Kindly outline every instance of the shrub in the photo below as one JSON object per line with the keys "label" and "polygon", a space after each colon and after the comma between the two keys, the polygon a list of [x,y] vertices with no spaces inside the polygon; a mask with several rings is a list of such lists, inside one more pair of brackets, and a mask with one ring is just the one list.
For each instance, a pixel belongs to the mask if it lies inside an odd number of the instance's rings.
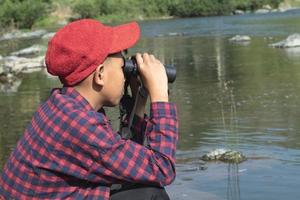
{"label": "shrub", "polygon": [[95,0],[83,0],[85,1],[80,0],[78,1],[76,1],[73,7],[73,11],[80,16],[78,17],[81,18],[92,18],[96,17],[99,13],[99,11]]}
{"label": "shrub", "polygon": [[229,12],[230,8],[228,5],[228,0],[178,0],[171,5],[170,10],[170,14],[175,16],[184,17],[205,16],[210,15],[214,15],[225,14]]}
{"label": "shrub", "polygon": [[43,17],[47,15],[49,10],[49,1],[37,0],[28,0],[24,1],[12,0],[5,0],[1,2],[0,15],[0,22],[1,26],[5,27],[9,26],[13,24],[18,28],[31,28],[35,22],[36,21]]}
{"label": "shrub", "polygon": [[268,5],[267,4],[273,7],[273,8],[277,8],[278,6],[282,1],[283,0],[231,0],[231,2],[234,8],[244,10],[252,10],[252,11],[260,8],[264,5]]}
{"label": "shrub", "polygon": [[72,19],[85,18],[105,18],[120,21],[124,21],[134,19],[140,19],[150,17],[156,17],[169,15],[179,17],[188,17],[229,14],[236,9],[247,10],[255,10],[262,7],[264,5],[268,4],[274,8],[278,7],[279,3],[284,0],[0,0],[0,26],[5,27],[9,26],[12,24],[20,28],[31,28],[34,23],[38,21],[47,21],[47,16],[52,5],[62,4],[71,7],[72,11],[76,14]]}

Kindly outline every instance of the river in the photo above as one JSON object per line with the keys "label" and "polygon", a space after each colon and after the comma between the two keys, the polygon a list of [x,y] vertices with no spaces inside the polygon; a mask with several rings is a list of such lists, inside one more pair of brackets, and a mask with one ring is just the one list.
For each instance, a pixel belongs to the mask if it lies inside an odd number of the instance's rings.
{"label": "river", "polygon": [[[300,195],[300,111],[300,48],[282,49],[270,48],[269,44],[279,41],[294,33],[300,33],[300,10],[294,10],[289,12],[252,15],[179,19],[140,22],[143,38],[129,53],[142,52],[149,52],[154,54],[165,63],[174,64],[177,69],[177,77],[176,82],[170,85],[172,101],[177,103],[180,121],[180,137],[177,154],[177,177],[174,183],[166,188],[172,199],[250,199],[299,199]],[[39,103],[47,98],[51,88],[59,86],[57,79],[47,76],[45,72],[37,72],[25,75],[18,91],[14,93],[0,93],[0,170],[30,120]],[[204,163],[199,159],[202,155],[217,148],[228,148],[241,151],[249,160],[237,165],[215,162]],[[19,48],[26,47],[34,42],[41,42],[32,40],[12,43],[2,42],[0,50],[0,54],[4,55]],[[245,34],[251,36],[251,41],[246,43],[232,43],[228,39],[237,34]],[[117,109],[107,109],[113,113],[109,115],[115,128],[117,124]]]}

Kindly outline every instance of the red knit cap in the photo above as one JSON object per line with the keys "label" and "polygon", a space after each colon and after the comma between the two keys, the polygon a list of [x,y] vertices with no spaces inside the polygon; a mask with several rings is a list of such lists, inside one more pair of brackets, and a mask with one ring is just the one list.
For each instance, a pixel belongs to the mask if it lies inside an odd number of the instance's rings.
{"label": "red knit cap", "polygon": [[49,42],[46,54],[46,63],[47,71],[51,74],[59,77],[62,83],[66,85],[75,85],[91,74],[106,58],[109,54],[116,53],[131,47],[137,42],[140,36],[140,29],[137,23],[133,22],[113,27],[103,25],[103,24],[96,20],[90,19],[83,19],[70,23],[59,30]]}

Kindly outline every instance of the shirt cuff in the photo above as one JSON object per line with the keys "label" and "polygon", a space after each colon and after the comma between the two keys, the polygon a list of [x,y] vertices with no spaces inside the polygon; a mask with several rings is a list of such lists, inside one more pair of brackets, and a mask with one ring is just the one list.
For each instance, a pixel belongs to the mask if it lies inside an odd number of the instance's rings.
{"label": "shirt cuff", "polygon": [[168,118],[177,118],[177,108],[175,103],[165,102],[152,102],[150,106],[150,118],[159,118],[163,117]]}

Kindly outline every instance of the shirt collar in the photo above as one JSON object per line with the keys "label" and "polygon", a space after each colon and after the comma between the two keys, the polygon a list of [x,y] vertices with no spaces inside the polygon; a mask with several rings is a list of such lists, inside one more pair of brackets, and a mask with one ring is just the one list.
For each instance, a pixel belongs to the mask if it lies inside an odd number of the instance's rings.
{"label": "shirt collar", "polygon": [[75,89],[76,88],[64,86],[63,88],[59,89],[58,89],[62,95],[66,95],[74,99],[82,106],[87,110],[94,110],[94,109],[86,99]]}
{"label": "shirt collar", "polygon": [[55,93],[59,93],[59,94],[68,96],[76,100],[76,103],[77,101],[79,105],[83,106],[86,111],[93,111],[98,113],[98,120],[105,124],[110,124],[108,119],[107,118],[103,108],[97,112],[90,104],[76,89],[72,87],[65,86],[62,88],[54,88],[51,92],[51,94]]}

